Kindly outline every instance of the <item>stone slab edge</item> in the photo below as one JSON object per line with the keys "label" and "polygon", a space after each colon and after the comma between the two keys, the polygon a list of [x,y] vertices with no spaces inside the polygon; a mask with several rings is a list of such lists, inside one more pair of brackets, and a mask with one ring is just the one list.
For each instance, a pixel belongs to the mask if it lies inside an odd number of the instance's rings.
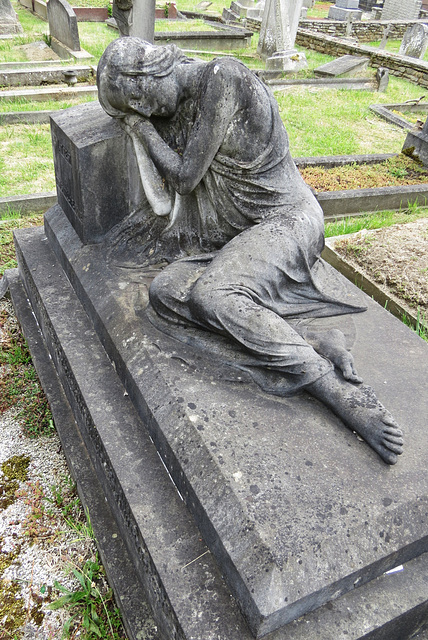
{"label": "stone slab edge", "polygon": [[[10,210],[16,211],[23,215],[27,215],[30,213],[34,213],[45,212],[47,208],[53,206],[57,201],[57,196],[56,191],[38,194],[32,194],[21,196],[13,196],[4,198],[0,198],[0,214],[9,212]],[[1,115],[0,117],[0,125],[1,123]]]}
{"label": "stone slab edge", "polygon": [[[269,640],[317,640],[321,637],[325,640],[335,640],[346,635],[349,640],[358,640],[365,638],[380,640],[404,640],[427,626],[428,604],[426,592],[426,576],[428,572],[428,554],[424,554],[407,563],[402,572],[381,576],[370,583],[352,591],[292,623],[285,628],[269,635]],[[211,585],[214,608],[210,613],[217,623],[227,618],[231,608],[237,617],[234,623],[225,633],[217,631],[217,635],[212,636],[202,631],[197,636],[192,636],[192,640],[208,640],[212,638],[216,640],[248,640],[252,637],[246,627],[240,624],[240,614],[233,610],[233,602],[229,597],[218,612],[218,595],[216,591],[217,584],[214,578]],[[21,294],[25,304],[16,304],[16,287],[12,285],[12,294],[18,317],[24,329],[32,353],[37,361],[36,351],[40,348],[41,336],[37,328],[35,341],[27,334],[25,317],[30,317],[34,323],[32,312],[25,294]],[[50,395],[49,385],[53,382],[49,373],[47,377],[40,372],[49,399]],[[159,519],[161,510],[163,517],[168,517],[167,509],[159,510],[158,505],[152,504],[153,512]],[[69,450],[72,465],[74,456],[79,454],[80,449],[72,447]],[[40,230],[31,229],[21,233],[36,235]],[[49,356],[45,350],[45,362],[52,366]],[[52,269],[52,275],[57,278],[56,269]],[[167,635],[164,637],[172,640],[172,636]],[[16,278],[14,269],[12,280]],[[7,271],[7,279],[12,271]],[[68,439],[68,431],[63,434]],[[198,617],[198,612],[195,608],[195,616]],[[193,606],[197,604],[193,597]],[[191,595],[192,590],[184,596]]]}
{"label": "stone slab edge", "polygon": [[387,293],[380,288],[375,281],[368,277],[361,271],[346,260],[335,250],[335,245],[338,240],[350,239],[359,234],[347,234],[349,235],[326,238],[326,244],[323,252],[322,257],[333,266],[349,280],[363,290],[363,291],[400,320],[406,315],[411,322],[414,328],[418,323],[428,327],[425,323],[418,319],[416,315],[403,306],[399,298],[392,293]]}
{"label": "stone slab edge", "polygon": [[48,399],[56,427],[72,478],[76,483],[79,496],[85,509],[89,514],[97,545],[109,582],[114,591],[115,597],[121,611],[124,624],[129,640],[157,639],[156,627],[151,617],[151,612],[130,557],[108,503],[106,500],[100,500],[103,491],[77,427],[76,422],[36,320],[17,269],[7,271],[7,278],[12,301],[15,311],[31,352],[32,360],[42,386]]}
{"label": "stone slab edge", "polygon": [[[18,123],[23,124],[46,123],[50,123],[50,116],[55,112],[51,111],[44,110],[42,111],[18,112],[0,113],[0,126],[7,124]],[[29,196],[25,196],[28,198]]]}
{"label": "stone slab edge", "polygon": [[97,86],[81,86],[83,87],[66,88],[62,87],[58,88],[46,88],[30,89],[12,90],[0,91],[0,101],[5,101],[14,100],[17,98],[25,98],[28,100],[41,101],[50,100],[48,99],[59,100],[77,97],[90,96],[97,97]]}

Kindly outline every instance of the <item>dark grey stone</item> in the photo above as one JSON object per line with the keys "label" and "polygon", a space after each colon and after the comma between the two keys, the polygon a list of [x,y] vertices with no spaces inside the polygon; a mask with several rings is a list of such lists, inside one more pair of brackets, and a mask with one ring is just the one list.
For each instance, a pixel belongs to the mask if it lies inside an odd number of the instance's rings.
{"label": "dark grey stone", "polygon": [[49,0],[47,6],[47,10],[50,34],[60,42],[73,51],[80,51],[80,42],[78,30],[77,18],[75,13],[72,8],[66,0]]}
{"label": "dark grey stone", "polygon": [[131,212],[131,189],[128,170],[128,142],[120,126],[105,114],[97,102],[88,104],[53,114],[51,118],[51,128],[58,201],[84,243],[95,242],[103,238],[107,231]]}
{"label": "dark grey stone", "polygon": [[347,77],[355,75],[368,68],[369,58],[365,57],[360,57],[349,55],[345,55],[333,61],[324,64],[314,70],[315,75],[327,77],[347,76]]}
{"label": "dark grey stone", "polygon": [[[145,318],[146,285],[123,282],[123,274],[115,276],[105,265],[97,246],[82,247],[58,209],[47,215],[47,232],[86,308],[93,308],[93,318],[105,345],[171,473],[225,575],[250,624],[260,635],[345,591],[424,551],[426,526],[424,462],[418,452],[424,450],[426,397],[423,391],[428,346],[373,302],[368,313],[349,317],[342,328],[354,342],[353,351],[364,376],[380,390],[381,397],[407,427],[408,446],[400,464],[388,471],[363,443],[358,446],[352,434],[342,428],[339,421],[319,403],[307,396],[284,399],[264,394],[244,375],[222,365],[213,352],[205,363],[203,354],[160,333]],[[138,299],[137,315],[129,314]],[[414,400],[409,406],[405,399],[411,393]],[[383,340],[375,339],[380,326]],[[416,381],[410,371],[420,370]]]}
{"label": "dark grey stone", "polygon": [[[199,536],[167,476],[145,430],[149,423],[137,425],[131,406],[95,334],[91,320],[86,317],[40,228],[17,232],[17,248],[20,271],[55,364],[75,412],[76,419],[103,488],[93,487],[91,508],[103,508],[106,493],[141,580],[148,591],[163,638],[192,640],[250,640],[252,636],[242,619],[233,599],[229,597],[210,554],[204,553]],[[321,463],[329,442],[321,441],[321,461],[316,463],[317,479],[311,487],[310,466],[294,467],[300,475],[298,501],[289,505],[290,524],[295,509],[308,509],[310,527],[315,527],[322,513],[324,525],[315,533],[321,544],[318,561],[309,568],[310,574],[322,570],[323,545],[335,545],[334,531],[327,533],[335,521],[332,511],[339,503],[353,513],[338,516],[344,528],[324,571],[357,539],[357,565],[370,547],[372,537],[385,548],[395,546],[389,535],[414,528],[413,518],[404,518],[400,526],[401,508],[411,488],[413,506],[422,500],[419,488],[425,476],[419,473],[420,449],[425,447],[425,428],[420,428],[421,438],[405,451],[404,466],[381,470],[375,460],[345,445],[343,461],[348,468],[344,484],[337,465]],[[335,640],[339,638],[383,640],[405,640],[427,625],[426,579],[428,562],[427,553],[404,564],[404,570],[372,580],[272,633],[269,640]],[[370,322],[359,327],[358,338],[369,349],[374,332],[383,335],[378,347],[371,355],[370,370],[377,371],[380,381],[385,360],[389,361],[386,393],[393,396],[400,389],[397,399],[413,433],[420,430],[412,418],[421,408],[424,384],[420,376],[412,382],[411,365],[424,377],[427,364],[426,345],[375,303],[370,303]],[[147,342],[137,359],[148,381],[146,415],[152,408],[153,392],[168,381],[157,367],[164,360],[189,381],[185,397],[176,399],[179,389],[173,386],[149,419],[178,420],[172,430],[176,436],[190,416],[200,413],[204,399],[193,410],[185,403],[194,400],[205,377],[208,396],[239,391],[246,396],[246,384],[216,377],[216,369],[188,371],[187,354],[160,350],[163,343],[156,340],[151,349],[154,361],[146,350]],[[304,432],[296,441],[297,407],[303,406],[297,398],[290,404],[281,403],[281,415],[288,420],[284,444],[289,452],[298,452],[304,441]],[[93,263],[63,216],[69,234],[61,234],[65,252],[75,256],[81,253],[84,279],[105,268]],[[227,439],[237,432],[229,426],[218,442],[217,457],[223,453],[225,465],[235,470],[241,459],[241,446],[229,461]],[[68,421],[59,432],[79,476],[82,450],[67,431]],[[324,475],[335,477],[325,502],[315,503],[319,488],[328,480]],[[102,316],[114,314],[117,327],[122,322],[112,299],[103,304]],[[309,437],[298,458],[314,454],[320,439]],[[67,271],[80,294],[91,305],[70,263]],[[392,522],[387,528],[369,518],[374,509]],[[215,493],[220,489],[206,474],[197,482]],[[122,343],[127,327],[117,333],[117,346],[125,353],[130,343]],[[100,301],[111,274],[106,270],[99,283],[102,289],[96,297]],[[397,366],[405,352],[410,355],[409,372]],[[263,451],[266,447],[261,426],[259,465],[265,465]],[[340,550],[348,518],[351,538]],[[343,492],[355,493],[355,502],[347,506]],[[313,513],[303,496],[315,492],[310,501],[317,505]],[[285,476],[290,472],[290,455],[284,456]],[[190,454],[196,444],[192,438],[183,448]],[[407,387],[412,386],[412,403],[406,403]],[[257,411],[261,396],[257,391],[252,397]],[[264,497],[253,489],[249,494],[258,502]],[[107,541],[111,523],[107,523],[101,539]],[[41,377],[50,393],[51,375]],[[377,487],[382,487],[375,500],[379,508],[370,503]],[[203,435],[197,422],[191,422],[195,434]],[[384,347],[385,335],[392,346],[386,355]],[[292,472],[287,497],[297,479]],[[290,557],[289,576],[293,581],[294,564]],[[389,565],[399,564],[400,558],[392,555]],[[137,603],[134,619],[143,619]],[[133,541],[136,535],[142,536],[137,549]],[[134,294],[121,288],[124,296],[131,299]],[[95,309],[95,325],[103,332]],[[269,462],[263,476],[274,471]],[[263,417],[267,430],[271,414]],[[215,425],[202,421],[209,432]],[[58,211],[48,214],[52,224]],[[220,410],[227,397],[214,406]],[[119,274],[112,288],[123,281]],[[270,482],[265,476],[259,489]],[[22,319],[21,305],[17,305],[18,316]],[[353,473],[358,465],[364,474]],[[242,504],[251,511],[251,501]],[[250,423],[245,428],[247,441]],[[360,525],[365,532],[358,537]],[[354,521],[358,508],[362,513]]]}

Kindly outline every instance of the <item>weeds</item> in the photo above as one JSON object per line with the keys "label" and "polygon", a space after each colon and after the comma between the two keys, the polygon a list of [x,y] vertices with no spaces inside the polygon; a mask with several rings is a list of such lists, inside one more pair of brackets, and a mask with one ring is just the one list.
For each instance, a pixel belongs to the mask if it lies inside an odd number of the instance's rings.
{"label": "weeds", "polygon": [[107,587],[104,570],[97,556],[94,560],[87,560],[81,570],[76,566],[72,567],[71,572],[81,586],[76,590],[71,590],[55,581],[54,586],[63,595],[48,606],[53,611],[64,607],[70,610],[71,615],[65,624],[63,630],[63,637],[71,638],[75,637],[83,631],[87,640],[94,638],[110,638],[114,640],[121,640],[126,638],[121,623],[120,613],[113,599],[112,590]]}

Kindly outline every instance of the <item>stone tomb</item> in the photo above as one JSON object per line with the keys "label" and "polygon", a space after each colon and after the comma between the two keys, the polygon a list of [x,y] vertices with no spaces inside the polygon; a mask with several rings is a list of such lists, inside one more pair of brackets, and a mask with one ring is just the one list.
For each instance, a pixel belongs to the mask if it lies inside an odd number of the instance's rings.
{"label": "stone tomb", "polygon": [[398,54],[420,59],[423,58],[428,46],[428,26],[424,24],[415,24],[408,28],[405,33]]}
{"label": "stone tomb", "polygon": [[[305,394],[287,399],[264,393],[242,372],[217,359],[213,337],[207,336],[207,353],[172,338],[153,326],[146,311],[148,287],[155,271],[142,273],[115,268],[108,261],[108,246],[93,241],[110,228],[109,211],[124,216],[136,207],[138,188],[130,194],[122,186],[135,181],[135,165],[116,124],[94,103],[70,109],[53,117],[59,203],[46,214],[45,231],[32,229],[16,234],[19,269],[92,459],[115,511],[125,541],[147,591],[164,638],[244,640],[271,632],[271,640],[353,637],[404,639],[426,621],[427,595],[420,586],[418,569],[428,548],[428,479],[426,474],[428,345],[370,299],[368,312],[326,321],[342,328],[349,340],[359,371],[406,430],[405,453],[394,467],[387,467],[370,448],[351,433],[323,405]],[[209,563],[203,545],[191,550],[179,516],[167,534],[155,528],[156,515],[150,516],[140,506],[157,487],[141,485],[137,469],[145,464],[137,445],[130,445],[131,430],[116,413],[121,403],[101,388],[113,374],[139,416],[142,439],[150,434],[210,552]],[[102,214],[91,209],[93,202],[78,195],[98,185],[98,196],[103,198]],[[251,631],[246,628],[232,601],[224,597],[221,572]],[[116,140],[122,171],[121,181],[113,169],[119,161],[102,139]],[[403,577],[388,579],[383,573],[405,563]],[[118,191],[114,205],[103,192],[109,180]],[[183,580],[200,569],[198,581],[184,593]],[[171,557],[180,548],[180,569],[171,570]],[[82,155],[77,151],[85,131],[88,141]],[[90,155],[94,158],[96,175],[91,175]],[[98,223],[86,233],[92,215]],[[413,589],[404,582],[411,574]],[[180,589],[167,586],[175,579]],[[354,287],[352,297],[363,295]],[[68,172],[66,180],[58,173]]]}
{"label": "stone tomb", "polygon": [[18,33],[22,32],[22,28],[18,20],[16,13],[13,8],[11,4],[10,0],[0,0],[0,35],[4,35]]}

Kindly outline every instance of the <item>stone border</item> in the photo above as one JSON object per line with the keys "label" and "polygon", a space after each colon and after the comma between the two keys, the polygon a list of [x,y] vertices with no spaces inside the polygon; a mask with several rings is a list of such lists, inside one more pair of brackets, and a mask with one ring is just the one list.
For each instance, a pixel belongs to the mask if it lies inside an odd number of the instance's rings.
{"label": "stone border", "polygon": [[415,329],[418,323],[424,326],[428,329],[428,324],[423,322],[406,307],[404,307],[400,299],[392,293],[383,291],[376,282],[346,260],[336,251],[335,246],[336,242],[340,240],[349,239],[358,235],[358,233],[344,235],[326,238],[325,243],[325,248],[322,254],[323,258],[350,281],[355,284],[383,307],[396,317],[402,320],[404,314]]}
{"label": "stone border", "polygon": [[[384,210],[399,210],[407,207],[411,204],[416,204],[420,206],[428,206],[428,182],[427,184],[409,185],[394,187],[383,187],[379,188],[324,192],[314,192],[321,206],[326,221]],[[24,215],[40,212],[44,212],[57,201],[56,191],[46,193],[0,198],[0,216],[11,209],[20,211]],[[361,164],[374,164],[385,160],[398,154],[368,154],[353,156],[349,155],[339,156],[307,157],[293,158],[298,167],[321,166],[328,168],[354,163]],[[35,122],[49,122],[50,111],[42,112],[25,112],[5,114],[0,114],[0,125],[21,122],[31,122],[31,117],[35,117]]]}
{"label": "stone border", "polygon": [[52,99],[53,100],[58,100],[67,99],[75,97],[92,96],[97,99],[97,86],[86,86],[70,88],[61,87],[57,88],[53,87],[34,89],[25,89],[0,91],[0,101],[9,101],[18,98],[26,98],[27,100],[31,100],[41,102]]}
{"label": "stone border", "polygon": [[415,129],[415,125],[399,115],[392,113],[392,110],[396,109],[400,111],[406,110],[411,111],[426,111],[428,117],[428,103],[418,103],[414,104],[408,103],[400,103],[396,104],[374,104],[369,106],[369,109],[388,122],[406,130],[410,131]]}
{"label": "stone border", "polygon": [[85,65],[80,65],[60,66],[58,63],[57,66],[50,66],[34,68],[14,69],[4,70],[0,68],[0,85],[12,87],[31,86],[35,86],[45,84],[65,84],[64,72],[69,71],[73,71],[78,82],[87,82],[93,79],[93,67]]}

